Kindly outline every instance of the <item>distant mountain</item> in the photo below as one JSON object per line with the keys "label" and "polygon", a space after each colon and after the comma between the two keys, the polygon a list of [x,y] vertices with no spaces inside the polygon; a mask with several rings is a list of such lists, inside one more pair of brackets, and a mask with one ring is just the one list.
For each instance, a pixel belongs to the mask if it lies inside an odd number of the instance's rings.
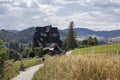
{"label": "distant mountain", "polygon": [[15,40],[16,33],[15,35],[14,33],[4,30],[0,30],[0,39],[2,39],[7,42]]}
{"label": "distant mountain", "polygon": [[[28,43],[32,42],[33,34],[34,36],[35,28],[33,27],[29,28],[26,29],[21,31],[11,30],[0,30],[0,38],[1,38],[6,41],[8,42],[13,41],[17,41],[21,43]],[[103,39],[106,40],[106,39],[111,40],[117,40],[117,42],[120,36],[120,30],[106,31],[96,31],[84,28],[75,28],[74,30],[78,37],[77,39],[81,40],[86,38],[90,36],[96,36],[100,41],[100,39],[103,40]],[[68,30],[69,29],[65,29],[63,30],[59,30],[60,35],[63,39],[65,37]]]}
{"label": "distant mountain", "polygon": [[24,43],[28,43],[32,42],[33,34],[34,36],[35,28],[33,27],[29,28],[28,28],[24,30],[17,32],[16,40],[19,42]]}
{"label": "distant mountain", "polygon": [[16,41],[22,43],[28,43],[32,42],[32,38],[35,31],[35,28],[33,27],[29,28],[26,29],[21,31],[11,30],[0,30],[0,38],[7,42],[14,41]]}
{"label": "distant mountain", "polygon": [[17,30],[6,30],[9,32],[13,33],[17,33],[19,31]]}
{"label": "distant mountain", "polygon": [[[97,36],[110,38],[113,37],[120,36],[120,30],[116,30],[108,31],[96,31],[84,28],[75,28],[74,30],[77,35],[80,36],[82,35],[87,36],[96,35]],[[62,30],[62,32],[67,33],[68,30],[66,29],[64,30]]]}
{"label": "distant mountain", "polygon": [[111,31],[96,31],[95,34],[99,36],[103,36],[109,38],[113,37],[120,36],[120,30],[113,30]]}
{"label": "distant mountain", "polygon": [[66,31],[68,30],[59,30],[59,33],[61,37],[65,37],[66,35]]}

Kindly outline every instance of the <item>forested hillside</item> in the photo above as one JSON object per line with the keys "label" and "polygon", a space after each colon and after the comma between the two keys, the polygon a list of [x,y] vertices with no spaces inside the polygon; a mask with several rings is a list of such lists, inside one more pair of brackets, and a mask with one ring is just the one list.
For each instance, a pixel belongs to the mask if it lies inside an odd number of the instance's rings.
{"label": "forested hillside", "polygon": [[[34,34],[35,30],[35,27],[31,27],[26,29],[25,29],[21,31],[11,30],[0,30],[0,38],[7,42],[14,41],[16,41],[20,43],[24,43],[25,44],[29,42],[29,43],[32,42],[32,38]],[[106,31],[95,31],[84,28],[75,28],[75,30],[74,28],[75,32],[79,38],[81,38],[86,37],[84,38],[91,36],[95,36],[99,39],[100,38],[101,39],[102,37],[102,40],[107,40],[112,41],[110,40],[116,41],[116,37],[117,38],[117,42],[119,42],[120,40],[118,38],[120,35],[120,30]],[[64,38],[68,30],[66,29],[62,30],[59,30],[59,31],[61,38]]]}

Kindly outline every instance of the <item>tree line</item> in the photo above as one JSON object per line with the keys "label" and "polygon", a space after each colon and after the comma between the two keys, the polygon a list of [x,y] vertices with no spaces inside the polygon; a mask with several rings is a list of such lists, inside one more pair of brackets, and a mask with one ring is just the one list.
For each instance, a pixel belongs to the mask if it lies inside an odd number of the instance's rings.
{"label": "tree line", "polygon": [[96,37],[94,37],[94,38],[90,36],[89,38],[84,40],[79,44],[79,48],[89,47],[90,46],[94,46],[98,45],[98,41]]}
{"label": "tree line", "polygon": [[64,49],[67,50],[71,50],[78,47],[82,48],[83,47],[93,46],[98,45],[98,41],[96,37],[92,38],[91,36],[87,39],[83,40],[79,45],[79,41],[76,40],[75,37],[76,39],[76,35],[74,31],[74,30],[73,26],[74,28],[74,23],[72,20],[69,24],[68,29],[68,31],[64,41]]}

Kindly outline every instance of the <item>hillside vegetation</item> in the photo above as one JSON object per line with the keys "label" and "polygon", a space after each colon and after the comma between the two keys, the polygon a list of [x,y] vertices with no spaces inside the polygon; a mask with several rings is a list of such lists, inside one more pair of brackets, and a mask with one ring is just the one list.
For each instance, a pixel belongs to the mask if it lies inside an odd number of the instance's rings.
{"label": "hillside vegetation", "polygon": [[18,31],[14,32],[13,32],[5,30],[0,30],[0,39],[2,39],[6,42],[16,41],[20,43],[28,43],[32,42],[33,35],[35,31],[35,28],[33,27],[31,27],[24,30],[20,31],[16,32]]}
{"label": "hillside vegetation", "polygon": [[[4,64],[4,68],[3,73],[0,77],[0,80],[9,80],[18,74],[20,69],[19,70],[21,63],[20,61],[14,61],[16,62],[12,61],[6,61],[5,65],[6,64],[5,66]],[[25,65],[25,69],[26,68],[37,65],[38,64],[40,64],[41,60],[40,58],[32,58],[34,59],[24,60],[23,63]]]}
{"label": "hillside vegetation", "polygon": [[[32,80],[119,80],[120,78],[120,47],[120,43],[118,44],[112,44],[97,46],[85,48],[82,48],[73,50],[73,55],[69,56],[57,56],[47,58],[45,64],[40,70],[36,72]],[[85,55],[83,55],[83,54],[87,54]]]}
{"label": "hillside vegetation", "polygon": [[[34,34],[35,30],[35,27],[31,27],[26,29],[25,29],[21,31],[9,30],[0,30],[0,38],[4,40],[5,42],[16,41],[22,43],[26,43],[24,44],[32,42],[32,38]],[[80,36],[85,36],[83,38],[85,38],[91,36],[95,36],[107,38],[111,38],[109,39],[115,41],[116,41],[116,38],[118,43],[119,41],[120,43],[120,39],[118,39],[118,38],[120,35],[120,30],[106,31],[95,31],[84,28],[74,28],[74,30],[79,37],[82,38]],[[60,35],[62,38],[65,37],[66,33],[67,33],[68,29],[63,29],[65,30],[59,30]],[[112,38],[114,38],[114,39],[110,39]]]}
{"label": "hillside vegetation", "polygon": [[79,55],[77,56],[57,56],[49,58],[46,62],[44,66],[45,67],[43,67],[38,71],[35,74],[32,80],[119,80],[120,78],[120,56],[112,55],[85,55],[87,56],[83,55]]}
{"label": "hillside vegetation", "polygon": [[81,54],[120,54],[120,43],[116,43],[118,44],[109,44],[97,46],[90,47],[84,48],[80,48],[73,50],[73,54],[75,55],[78,54],[76,55]]}

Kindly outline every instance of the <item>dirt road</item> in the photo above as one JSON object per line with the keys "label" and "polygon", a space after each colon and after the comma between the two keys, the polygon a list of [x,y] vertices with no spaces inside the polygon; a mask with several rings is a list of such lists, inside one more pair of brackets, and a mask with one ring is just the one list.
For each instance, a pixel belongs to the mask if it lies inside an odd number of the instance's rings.
{"label": "dirt road", "polygon": [[37,65],[29,68],[24,71],[21,71],[20,74],[19,74],[15,77],[12,79],[10,80],[32,80],[32,78],[35,72],[39,70],[39,68],[40,68],[45,64],[39,64],[41,65]]}
{"label": "dirt road", "polygon": [[67,52],[66,52],[65,56],[69,56],[72,52],[72,50],[71,50]]}

